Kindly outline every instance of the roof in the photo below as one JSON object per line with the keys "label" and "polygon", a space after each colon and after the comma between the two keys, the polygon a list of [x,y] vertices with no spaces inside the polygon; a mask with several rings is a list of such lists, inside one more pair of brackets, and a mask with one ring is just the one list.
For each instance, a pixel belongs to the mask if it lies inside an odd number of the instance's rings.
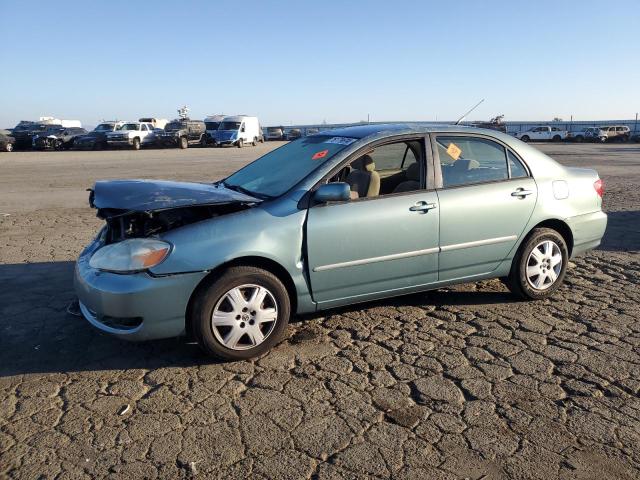
{"label": "roof", "polygon": [[444,125],[440,124],[428,125],[417,125],[399,123],[395,124],[370,124],[347,127],[330,130],[321,131],[320,134],[325,135],[329,134],[331,135],[362,139],[371,135],[388,133],[389,134],[418,133],[442,132],[479,133],[486,133],[490,132],[493,136],[500,132],[494,130],[477,128],[460,125]]}

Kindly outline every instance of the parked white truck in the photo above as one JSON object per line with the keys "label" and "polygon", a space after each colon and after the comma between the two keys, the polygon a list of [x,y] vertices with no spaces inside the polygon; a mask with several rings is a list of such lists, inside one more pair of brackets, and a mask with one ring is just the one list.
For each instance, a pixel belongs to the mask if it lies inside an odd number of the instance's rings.
{"label": "parked white truck", "polygon": [[515,135],[516,137],[525,142],[534,141],[557,141],[566,140],[569,131],[560,129],[559,127],[551,126],[538,126],[540,127],[535,127],[524,132],[520,132]]}
{"label": "parked white truck", "polygon": [[106,139],[108,147],[118,147],[129,146],[136,150],[139,150],[143,144],[150,144],[154,142],[155,138],[153,134],[154,127],[153,124],[146,122],[127,122],[118,130],[108,133]]}
{"label": "parked white truck", "polygon": [[220,124],[215,134],[214,140],[218,146],[229,145],[233,145],[242,148],[244,145],[251,144],[255,146],[263,140],[258,118],[253,116],[238,115],[225,117]]}

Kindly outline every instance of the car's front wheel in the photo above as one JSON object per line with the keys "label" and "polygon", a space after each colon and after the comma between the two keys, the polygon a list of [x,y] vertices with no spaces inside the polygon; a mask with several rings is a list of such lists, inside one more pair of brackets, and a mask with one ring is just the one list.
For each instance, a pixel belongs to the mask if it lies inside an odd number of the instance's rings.
{"label": "car's front wheel", "polygon": [[13,144],[11,143],[6,143],[4,146],[4,150],[7,152],[12,152],[13,150]]}
{"label": "car's front wheel", "polygon": [[522,141],[524,142],[528,142],[530,141],[530,137],[527,135],[523,135],[521,138]]}
{"label": "car's front wheel", "polygon": [[239,148],[243,148],[244,144],[243,139],[239,139],[237,142],[237,147]]}
{"label": "car's front wheel", "polygon": [[565,275],[568,261],[568,251],[565,240],[557,231],[547,228],[538,228],[533,230],[529,236],[520,247],[513,264],[507,283],[508,288],[515,294],[527,300],[536,300],[546,298],[552,295],[561,285]]}
{"label": "car's front wheel", "polygon": [[179,147],[182,149],[187,149],[188,147],[188,139],[185,137],[180,137],[179,142]]}
{"label": "car's front wheel", "polygon": [[206,353],[228,360],[243,360],[257,357],[265,353],[283,337],[289,320],[290,312],[290,300],[287,290],[279,279],[269,271],[247,266],[230,267],[217,279],[201,287],[194,298],[191,318],[194,335],[199,345]]}
{"label": "car's front wheel", "polygon": [[140,140],[137,136],[135,139],[134,137],[132,144],[132,148],[135,150],[140,150],[141,145]]}

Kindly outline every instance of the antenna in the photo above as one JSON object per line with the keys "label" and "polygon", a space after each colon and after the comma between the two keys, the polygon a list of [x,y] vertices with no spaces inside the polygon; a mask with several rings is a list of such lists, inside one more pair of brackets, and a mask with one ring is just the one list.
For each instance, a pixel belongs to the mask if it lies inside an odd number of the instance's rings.
{"label": "antenna", "polygon": [[455,125],[459,125],[466,117],[482,103],[484,102],[484,99],[481,99],[478,103],[474,105],[474,106],[458,119],[455,123]]}

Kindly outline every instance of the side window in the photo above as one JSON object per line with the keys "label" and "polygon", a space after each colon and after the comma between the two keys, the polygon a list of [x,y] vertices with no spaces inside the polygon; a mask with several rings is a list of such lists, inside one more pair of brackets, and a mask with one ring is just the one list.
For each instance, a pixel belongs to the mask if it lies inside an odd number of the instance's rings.
{"label": "side window", "polygon": [[356,158],[329,181],[332,182],[346,182],[350,185],[352,199],[377,197],[392,194],[416,191],[423,189],[422,171],[421,167],[424,163],[424,145],[422,141],[412,140],[382,145]]}
{"label": "side window", "polygon": [[508,179],[507,161],[505,148],[499,144],[490,140],[482,138],[454,136],[455,137],[438,136],[436,140],[441,167],[444,188],[455,186],[503,180]]}
{"label": "side window", "polygon": [[508,154],[508,158],[510,173],[510,178],[521,178],[528,177],[528,174],[525,168],[517,157],[509,149]]}
{"label": "side window", "polygon": [[148,131],[148,129],[147,125],[143,124],[141,127],[141,130],[144,131]]}

